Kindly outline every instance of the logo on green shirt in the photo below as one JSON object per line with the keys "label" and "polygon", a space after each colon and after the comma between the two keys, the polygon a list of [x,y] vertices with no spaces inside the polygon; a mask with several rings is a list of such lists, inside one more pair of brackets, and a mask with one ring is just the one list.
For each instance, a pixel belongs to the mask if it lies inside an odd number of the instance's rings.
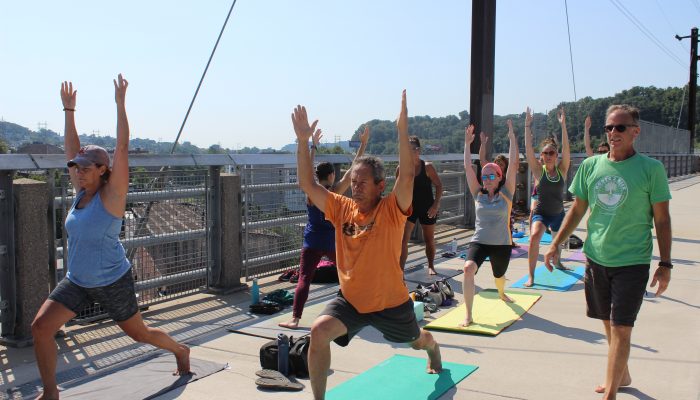
{"label": "logo on green shirt", "polygon": [[614,175],[605,176],[596,181],[594,185],[594,189],[596,204],[606,211],[613,212],[625,201],[628,193],[628,186],[624,179],[620,176]]}

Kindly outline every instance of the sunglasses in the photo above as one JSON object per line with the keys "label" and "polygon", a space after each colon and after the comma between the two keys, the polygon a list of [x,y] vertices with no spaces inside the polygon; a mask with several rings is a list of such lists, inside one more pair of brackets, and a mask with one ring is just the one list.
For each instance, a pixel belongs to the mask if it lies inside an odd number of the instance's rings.
{"label": "sunglasses", "polygon": [[629,124],[627,125],[623,124],[620,124],[616,125],[606,125],[604,126],[604,130],[609,133],[613,131],[613,129],[614,129],[621,133],[627,131],[625,130],[629,127],[636,127],[639,125],[633,124]]}
{"label": "sunglasses", "polygon": [[555,155],[558,153],[555,151],[542,151],[541,154],[551,156]]}
{"label": "sunglasses", "polygon": [[497,179],[497,175],[495,174],[490,174],[486,175],[482,175],[482,181],[492,180],[492,181]]}

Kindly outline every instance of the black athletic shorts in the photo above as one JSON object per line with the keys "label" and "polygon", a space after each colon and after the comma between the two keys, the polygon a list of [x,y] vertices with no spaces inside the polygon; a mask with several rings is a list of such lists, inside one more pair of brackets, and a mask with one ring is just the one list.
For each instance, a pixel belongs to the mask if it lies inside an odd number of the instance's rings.
{"label": "black athletic shorts", "polygon": [[617,267],[604,267],[587,258],[584,282],[587,307],[587,317],[611,321],[612,325],[633,326],[642,304],[649,276],[650,264],[645,264]]}
{"label": "black athletic shorts", "polygon": [[420,337],[420,329],[415,314],[413,303],[410,298],[404,303],[396,307],[385,309],[381,311],[369,313],[359,313],[342,295],[339,290],[338,296],[326,306],[321,315],[328,315],[341,321],[347,329],[347,334],[335,339],[335,343],[341,346],[347,346],[352,338],[362,329],[367,326],[372,326],[381,332],[386,340],[397,343],[412,343]]}
{"label": "black athletic shorts", "polygon": [[478,269],[480,267],[487,257],[489,257],[492,268],[493,275],[496,279],[502,277],[506,272],[508,268],[511,256],[512,246],[510,245],[489,245],[472,242],[468,244],[467,259],[476,262]]}
{"label": "black athletic shorts", "polygon": [[418,207],[414,207],[413,212],[407,219],[410,222],[414,224],[416,223],[416,220],[419,220],[421,225],[427,226],[428,225],[432,225],[436,224],[437,219],[437,215],[432,218],[428,217],[427,213],[430,207],[424,207],[420,206]]}
{"label": "black athletic shorts", "polygon": [[65,277],[50,294],[49,299],[65,306],[76,314],[80,313],[82,309],[94,302],[99,303],[101,307],[105,310],[114,321],[119,322],[127,320],[137,313],[138,306],[135,294],[135,289],[133,277],[131,268],[123,276],[113,283],[106,286],[91,288],[84,288],[72,282]]}

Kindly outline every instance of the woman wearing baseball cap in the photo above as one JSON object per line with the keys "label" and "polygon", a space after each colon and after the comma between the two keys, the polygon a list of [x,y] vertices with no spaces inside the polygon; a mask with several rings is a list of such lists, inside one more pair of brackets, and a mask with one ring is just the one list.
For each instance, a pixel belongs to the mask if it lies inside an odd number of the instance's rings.
{"label": "woman wearing baseball cap", "polygon": [[67,322],[74,317],[86,306],[95,302],[99,303],[121,329],[136,341],[150,344],[174,352],[177,362],[177,374],[189,374],[189,348],[176,342],[161,329],[146,327],[138,309],[131,265],[119,240],[129,183],[128,156],[129,129],[125,106],[125,96],[129,82],[120,75],[114,80],[115,96],[117,107],[117,142],[111,169],[108,152],[100,146],[88,145],[81,147],[74,119],[77,91],[73,90],[72,82],[62,82],[61,94],[65,115],[65,151],[71,182],[77,194],[64,223],[68,234],[67,275],[51,293],[38,312],[32,324],[35,352],[44,390],[42,399],[59,398],[55,375],[57,352],[54,334]]}

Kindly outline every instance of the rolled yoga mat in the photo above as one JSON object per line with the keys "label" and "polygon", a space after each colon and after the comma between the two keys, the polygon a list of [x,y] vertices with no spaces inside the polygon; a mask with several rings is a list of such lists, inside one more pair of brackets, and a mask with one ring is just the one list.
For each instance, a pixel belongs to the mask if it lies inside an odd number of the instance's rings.
{"label": "rolled yoga mat", "polygon": [[464,303],[455,309],[424,326],[425,329],[462,333],[469,333],[496,336],[504,329],[514,323],[540,299],[541,295],[537,293],[506,290],[506,293],[515,303],[506,303],[499,298],[498,293],[494,288],[481,291],[474,296],[472,323],[466,327],[459,326],[464,322],[466,314],[466,307]]}
{"label": "rolled yoga mat", "polygon": [[390,358],[362,373],[334,387],[327,392],[326,399],[331,400],[360,400],[391,399],[414,400],[437,399],[451,388],[477,370],[478,366],[453,363],[443,361],[443,370],[438,374],[427,374],[426,369],[426,358],[400,355],[395,355]]}

